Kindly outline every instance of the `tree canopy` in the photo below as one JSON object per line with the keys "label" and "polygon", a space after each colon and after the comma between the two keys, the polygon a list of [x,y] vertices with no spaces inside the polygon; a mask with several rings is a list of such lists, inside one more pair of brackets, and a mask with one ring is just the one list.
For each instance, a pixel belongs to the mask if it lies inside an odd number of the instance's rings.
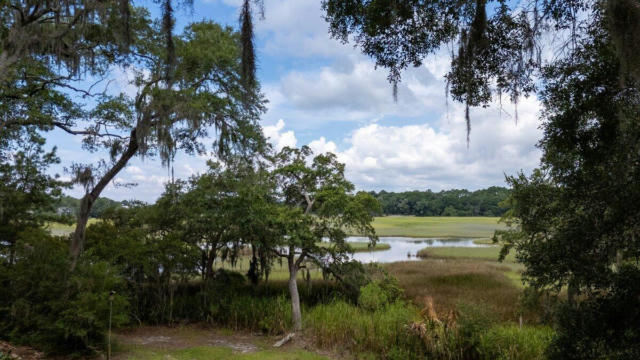
{"label": "tree canopy", "polygon": [[370,193],[381,203],[382,214],[389,215],[441,216],[501,216],[507,209],[500,204],[508,197],[509,189],[501,187],[490,187],[486,189],[473,191],[463,190],[444,190],[439,192],[425,191],[390,192],[384,191]]}
{"label": "tree canopy", "polygon": [[[466,105],[467,130],[470,131],[469,107],[488,106],[493,99],[500,99],[506,93],[516,105],[519,98],[538,91],[537,81],[544,66],[556,60],[570,60],[577,45],[589,36],[587,30],[596,18],[604,17],[604,21],[599,23],[614,41],[614,54],[621,64],[619,70],[638,78],[640,71],[637,40],[640,36],[640,5],[634,0],[614,0],[603,2],[596,0],[550,1],[462,0],[414,1],[359,0],[324,0],[323,5],[332,36],[344,42],[353,40],[363,53],[373,58],[378,66],[387,68],[395,92],[403,70],[410,66],[420,66],[428,56],[448,47],[451,54],[451,68],[446,76],[447,84],[446,94]],[[548,53],[555,54],[550,59]]]}
{"label": "tree canopy", "polygon": [[[566,358],[571,354],[584,358],[632,358],[639,353],[637,290],[624,280],[638,277],[637,261],[640,254],[638,207],[639,185],[640,101],[638,83],[631,74],[619,71],[623,65],[617,55],[613,37],[604,28],[606,17],[601,12],[589,31],[590,39],[579,43],[573,51],[571,58],[546,67],[543,72],[544,86],[541,96],[544,105],[543,122],[544,135],[539,145],[543,151],[542,167],[529,176],[523,174],[507,177],[513,188],[509,202],[512,208],[505,218],[512,230],[497,233],[497,238],[504,242],[503,255],[513,248],[518,259],[525,265],[524,278],[533,287],[557,292],[567,288],[569,307],[559,316],[561,329],[554,350],[555,358]],[[619,301],[619,307],[613,308],[604,306]],[[618,317],[626,319],[616,322],[610,320]],[[600,326],[607,324],[607,333]],[[618,338],[612,334],[626,334]]]}

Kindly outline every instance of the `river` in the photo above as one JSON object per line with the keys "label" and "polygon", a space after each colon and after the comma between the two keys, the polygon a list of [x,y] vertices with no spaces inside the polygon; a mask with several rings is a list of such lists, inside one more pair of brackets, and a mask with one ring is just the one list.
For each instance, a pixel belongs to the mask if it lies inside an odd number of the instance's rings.
{"label": "river", "polygon": [[[385,263],[389,262],[421,260],[416,255],[419,250],[429,247],[484,247],[488,245],[475,244],[472,238],[419,238],[397,237],[379,237],[379,243],[385,243],[390,245],[390,249],[384,250],[355,253],[352,258],[364,263],[373,262]],[[348,237],[347,242],[368,242],[368,238],[362,237]]]}

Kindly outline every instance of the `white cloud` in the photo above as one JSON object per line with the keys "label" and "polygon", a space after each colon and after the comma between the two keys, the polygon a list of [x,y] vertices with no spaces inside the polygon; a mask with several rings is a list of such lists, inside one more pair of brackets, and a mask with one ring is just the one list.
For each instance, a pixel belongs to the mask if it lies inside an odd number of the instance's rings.
{"label": "white cloud", "polygon": [[[437,190],[455,188],[477,189],[504,183],[504,174],[514,174],[521,170],[530,171],[539,164],[540,152],[535,146],[541,135],[538,118],[539,102],[533,98],[522,100],[519,106],[519,120],[516,126],[514,119],[505,115],[501,117],[497,108],[471,109],[472,130],[470,142],[467,147],[464,113],[462,105],[452,105],[450,116],[443,114],[441,119],[434,125],[428,123],[417,125],[393,126],[382,126],[375,123],[358,128],[344,140],[347,146],[341,151],[335,143],[322,136],[308,144],[315,153],[331,152],[336,153],[340,161],[345,163],[348,178],[355,183],[358,188],[370,190],[391,190],[398,191],[418,189],[430,189]],[[279,143],[284,134],[296,135],[290,130],[286,130],[284,120],[264,131],[270,133],[274,143]]]}
{"label": "white cloud", "polygon": [[275,125],[265,126],[263,128],[263,132],[266,138],[270,140],[277,150],[280,150],[285,147],[297,147],[297,140],[295,136],[293,131],[289,131],[281,132],[284,128],[285,124],[283,120],[279,119]]}
{"label": "white cloud", "polygon": [[261,50],[270,55],[285,56],[304,58],[322,56],[326,57],[340,55],[353,52],[350,46],[344,46],[337,41],[330,38],[328,25],[324,19],[320,1],[314,0],[264,0],[265,16],[263,20],[255,21],[256,33],[265,40],[265,45]]}
{"label": "white cloud", "polygon": [[337,151],[337,145],[332,141],[327,141],[325,137],[320,137],[320,138],[309,143],[309,146],[313,152],[317,154],[322,153],[330,152],[332,153],[336,153]]}
{"label": "white cloud", "polygon": [[142,174],[143,172],[141,168],[137,166],[131,165],[132,166],[128,166],[125,170],[127,173],[134,174]]}

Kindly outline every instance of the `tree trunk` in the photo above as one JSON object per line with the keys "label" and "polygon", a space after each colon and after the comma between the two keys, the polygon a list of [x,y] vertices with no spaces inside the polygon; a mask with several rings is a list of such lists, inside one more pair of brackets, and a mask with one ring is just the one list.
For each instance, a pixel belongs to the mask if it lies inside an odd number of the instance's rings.
{"label": "tree trunk", "polygon": [[207,255],[206,268],[206,278],[207,280],[211,280],[214,276],[213,265],[216,255],[215,250],[211,249]]}
{"label": "tree trunk", "polygon": [[302,330],[302,324],[300,302],[296,278],[298,269],[296,262],[295,262],[292,254],[288,258],[288,262],[290,275],[288,283],[291,298],[292,310],[292,319],[294,327],[294,331],[298,331]]}
{"label": "tree trunk", "polygon": [[76,227],[71,240],[70,251],[72,259],[71,266],[72,272],[76,267],[78,258],[82,252],[85,238],[85,232],[91,210],[93,205],[104,189],[127,164],[129,160],[135,156],[138,150],[138,146],[135,128],[131,131],[129,144],[127,148],[116,163],[112,166],[110,170],[105,173],[92,190],[83,197],[78,215]]}
{"label": "tree trunk", "polygon": [[567,290],[567,297],[568,303],[571,307],[575,307],[576,305],[576,297],[578,293],[578,289],[575,280],[571,279],[568,283]]}

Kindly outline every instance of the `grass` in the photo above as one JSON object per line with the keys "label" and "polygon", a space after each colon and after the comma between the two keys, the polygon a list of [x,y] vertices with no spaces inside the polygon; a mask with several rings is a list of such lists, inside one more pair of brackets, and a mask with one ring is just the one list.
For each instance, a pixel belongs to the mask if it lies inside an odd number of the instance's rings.
{"label": "grass", "polygon": [[[369,242],[349,242],[349,244],[354,251],[354,253],[364,252],[368,252],[372,250],[369,247]],[[373,249],[375,251],[379,251],[386,250],[390,249],[391,245],[384,243],[377,243]],[[332,243],[328,242],[321,242],[316,245],[323,247],[330,247]]]}
{"label": "grass", "polygon": [[[216,261],[214,264],[214,269],[222,268],[223,269],[236,271],[246,275],[249,268],[250,260],[250,256],[240,256],[236,262],[235,266],[228,262]],[[289,270],[286,261],[281,262],[275,261],[271,269],[269,276],[269,280],[285,280],[289,278]],[[322,272],[320,269],[312,265],[307,265],[312,279],[323,279]],[[298,280],[303,281],[303,272],[299,271],[297,276]]]}
{"label": "grass", "polygon": [[538,360],[546,359],[544,351],[551,342],[554,332],[550,327],[542,326],[526,326],[522,328],[512,324],[495,326],[490,329],[480,338],[479,347],[480,354],[486,357],[514,360]]}
{"label": "grass", "polygon": [[[416,254],[420,257],[424,258],[447,259],[468,259],[488,261],[497,261],[499,256],[500,250],[500,246],[488,246],[486,247],[429,247],[421,250]],[[515,263],[515,255],[512,250],[507,256],[504,261],[508,263]]]}
{"label": "grass", "polygon": [[[214,265],[215,268],[223,268],[229,270],[233,270],[244,274],[249,270],[250,256],[240,256],[234,266],[228,262],[217,261]],[[289,278],[289,270],[286,262],[281,263],[277,261],[273,264],[269,277],[270,280],[284,280]],[[369,252],[368,242],[350,242],[349,244],[353,249],[355,253],[360,252]],[[307,267],[309,269],[312,279],[323,279],[322,271],[313,264],[308,264]],[[385,243],[377,243],[373,251],[380,251],[390,249],[390,245]],[[329,246],[332,244],[325,242],[317,244],[320,246]],[[302,272],[298,272],[298,280],[303,280],[303,276]]]}
{"label": "grass", "polygon": [[502,321],[512,322],[517,320],[519,297],[523,289],[517,285],[512,274],[516,271],[514,267],[501,264],[470,259],[431,259],[422,261],[408,262],[400,262],[385,264],[384,268],[397,278],[399,285],[405,290],[405,296],[417,306],[421,308],[426,305],[426,297],[433,297],[434,305],[437,313],[443,316],[463,303],[479,304],[485,306]]}
{"label": "grass", "polygon": [[419,318],[418,313],[416,309],[401,302],[387,305],[374,311],[368,311],[344,301],[338,300],[331,303],[318,305],[314,307],[304,316],[306,331],[319,347],[338,352],[347,350],[351,355],[358,354],[358,358],[363,355],[375,355],[370,358],[390,358],[389,352],[397,348],[404,348],[412,342],[407,340],[415,340],[406,333],[406,326]]}
{"label": "grass", "polygon": [[373,225],[376,231],[379,236],[431,237],[451,237],[484,238],[491,237],[496,229],[503,229],[504,225],[498,223],[499,218],[495,217],[426,217],[404,216],[388,216],[375,218]]}
{"label": "grass", "polygon": [[479,239],[474,239],[473,242],[474,244],[481,245],[492,245],[494,244],[492,239],[490,238],[481,238]]}
{"label": "grass", "polygon": [[302,350],[274,350],[270,349],[247,353],[236,353],[230,347],[216,346],[199,346],[182,349],[168,349],[156,348],[145,346],[134,346],[125,346],[125,354],[120,357],[121,359],[138,360],[207,360],[211,359],[222,360],[256,360],[260,359],[267,360],[323,360],[329,358],[306,351]]}
{"label": "grass", "polygon": [[[50,222],[45,225],[46,229],[47,227],[53,236],[65,236],[71,234],[75,229],[75,224],[70,225],[56,222]],[[93,218],[88,219],[88,226],[99,221],[99,219]]]}

